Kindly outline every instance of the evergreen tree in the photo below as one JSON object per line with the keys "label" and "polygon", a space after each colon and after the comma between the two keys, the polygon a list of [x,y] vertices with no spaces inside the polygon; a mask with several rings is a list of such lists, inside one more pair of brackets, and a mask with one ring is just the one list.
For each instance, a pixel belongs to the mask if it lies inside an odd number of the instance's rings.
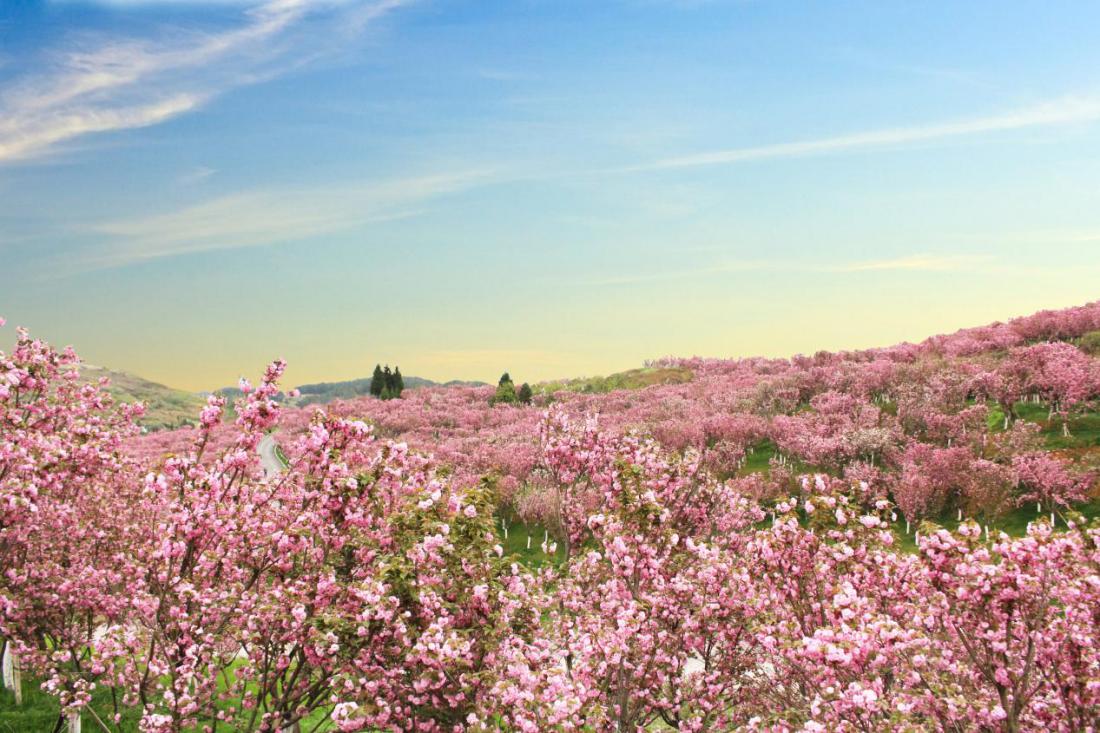
{"label": "evergreen tree", "polygon": [[509,375],[506,372],[501,378],[494,396],[490,399],[491,404],[505,403],[506,404],[515,404],[517,400],[516,388]]}
{"label": "evergreen tree", "polygon": [[518,397],[519,402],[523,404],[530,404],[533,397],[533,392],[529,384],[525,382],[519,387]]}
{"label": "evergreen tree", "polygon": [[389,366],[387,365],[383,369],[384,388],[384,392],[387,391],[392,395],[395,386],[394,381],[394,376]]}
{"label": "evergreen tree", "polygon": [[376,364],[371,380],[369,390],[370,394],[377,397],[381,396],[385,386],[384,375],[380,365]]}
{"label": "evergreen tree", "polygon": [[399,367],[395,367],[394,374],[394,388],[395,396],[399,397],[404,389],[404,382]]}

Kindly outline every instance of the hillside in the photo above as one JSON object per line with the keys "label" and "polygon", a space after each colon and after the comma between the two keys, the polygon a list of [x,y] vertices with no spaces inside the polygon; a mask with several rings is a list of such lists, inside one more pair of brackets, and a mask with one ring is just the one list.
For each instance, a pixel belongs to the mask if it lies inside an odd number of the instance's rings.
{"label": "hillside", "polygon": [[206,400],[200,395],[169,387],[129,373],[92,365],[84,364],[81,368],[81,381],[94,382],[106,376],[110,381],[109,391],[118,402],[129,403],[141,401],[147,404],[146,414],[138,423],[150,430],[175,428],[193,424]]}
{"label": "hillside", "polygon": [[[196,424],[198,414],[206,401],[205,394],[189,392],[164,385],[128,372],[87,364],[81,364],[81,380],[92,383],[106,376],[110,381],[109,391],[119,402],[128,403],[143,401],[147,406],[145,416],[138,421],[143,427],[152,431],[177,428]],[[306,384],[298,387],[300,397],[287,399],[284,395],[281,401],[288,406],[301,407],[316,404],[325,404],[340,399],[351,399],[368,395],[370,378],[354,380]],[[486,384],[472,381],[453,380],[442,383],[420,377],[404,377],[406,390],[441,387],[480,387]],[[243,395],[237,387],[225,387],[215,391],[231,403]]]}
{"label": "hillside", "polygon": [[549,381],[534,385],[535,394],[551,394],[561,391],[589,394],[598,394],[621,390],[636,390],[658,385],[683,384],[692,380],[693,374],[691,370],[681,366],[649,366],[641,368],[633,369],[604,376]]}
{"label": "hillside", "polygon": [[[457,619],[474,610],[460,636],[520,648],[534,638],[540,646],[497,673],[510,680],[514,669],[535,663],[532,685],[561,673],[560,659],[577,649],[588,668],[606,668],[605,649],[558,636],[560,627],[594,629],[652,668],[658,647],[676,655],[654,677],[657,692],[705,657],[708,639],[688,636],[700,628],[744,646],[747,661],[714,668],[717,691],[758,683],[751,670],[782,664],[773,695],[749,712],[762,716],[791,693],[785,681],[815,670],[818,690],[835,681],[834,657],[873,642],[887,667],[858,667],[851,683],[889,693],[906,706],[943,700],[920,682],[931,654],[939,655],[944,693],[980,702],[963,717],[977,720],[1000,699],[981,667],[1011,643],[1017,669],[1030,668],[1033,649],[1089,651],[1088,670],[1100,669],[1096,547],[1100,547],[1100,366],[1093,347],[1100,334],[1100,302],[884,348],[777,359],[666,359],[629,372],[544,386],[528,405],[500,402],[493,386],[413,389],[398,399],[334,399],[324,412],[278,403],[278,368],[244,397],[236,423],[207,419],[201,429],[164,430],[125,442],[138,471],[119,472],[98,454],[86,404],[58,406],[58,421],[45,421],[41,470],[23,459],[10,465],[38,476],[69,470],[56,451],[72,444],[84,491],[60,494],[27,536],[47,547],[62,546],[84,527],[53,519],[93,517],[91,548],[115,536],[108,559],[155,556],[167,535],[204,543],[208,609],[224,608],[233,629],[207,643],[210,657],[240,646],[223,674],[236,697],[250,695],[251,663],[266,675],[268,653],[256,664],[234,629],[296,629],[311,644],[319,615],[306,607],[330,590],[343,601],[325,606],[325,616],[366,633],[345,635],[328,653],[362,642],[366,660],[379,649],[363,621],[364,602],[395,618],[407,599],[454,599],[443,614],[431,605],[428,619]],[[51,581],[40,595],[53,604],[57,576],[73,587],[103,560],[97,555],[75,569],[41,551],[29,554]],[[862,730],[925,729],[934,715],[893,704]],[[24,398],[49,400],[33,381],[19,380],[19,390],[0,392],[11,422],[26,421]],[[272,599],[260,616],[239,601],[258,581]],[[793,700],[795,724],[805,722],[817,703],[816,693]],[[134,586],[118,584],[107,608],[131,608]],[[1073,725],[996,727],[989,730],[1087,730]],[[270,469],[254,448],[267,444],[283,462]],[[998,625],[988,637],[955,635],[991,621]],[[53,702],[41,697],[34,703],[48,723]],[[287,638],[281,630],[263,648],[283,650]],[[507,599],[506,617],[494,617],[493,597]],[[1052,702],[1031,716],[1037,721],[1062,708]],[[1059,688],[1043,680],[1045,700],[1056,701]],[[509,698],[487,702],[487,711],[508,710]],[[148,396],[150,382],[118,385]],[[410,644],[399,634],[392,645],[402,655]],[[988,644],[976,663],[970,655],[975,643]],[[154,599],[163,583],[137,589]],[[148,537],[150,515],[165,529]],[[714,709],[746,704],[721,697]],[[102,695],[91,704],[105,711],[112,702]],[[21,715],[15,729],[37,730]],[[500,730],[543,730],[535,723]],[[127,577],[150,577],[139,565]],[[840,723],[810,730],[845,730]],[[138,650],[148,660],[158,647]]]}

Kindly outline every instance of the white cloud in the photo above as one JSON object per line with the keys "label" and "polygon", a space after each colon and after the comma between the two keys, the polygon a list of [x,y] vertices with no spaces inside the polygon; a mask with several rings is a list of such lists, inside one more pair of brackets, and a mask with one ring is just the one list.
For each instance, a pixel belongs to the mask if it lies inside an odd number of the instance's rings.
{"label": "white cloud", "polygon": [[78,262],[69,262],[83,269],[113,267],[160,258],[219,250],[265,246],[338,232],[371,223],[417,215],[429,200],[491,181],[487,171],[464,171],[455,173],[398,179],[379,183],[349,184],[302,190],[286,189],[265,189],[224,196],[166,213],[102,222],[91,227],[89,231],[103,240],[103,244],[85,252]]}
{"label": "white cloud", "polygon": [[193,185],[205,181],[218,172],[217,169],[201,165],[193,168],[180,175],[177,182],[183,185]]}
{"label": "white cloud", "polygon": [[733,164],[754,160],[803,157],[849,151],[898,147],[924,142],[971,135],[1094,121],[1100,119],[1100,99],[1088,97],[1067,97],[997,115],[933,124],[883,129],[818,139],[711,151],[662,159],[648,164],[633,166],[627,170],[657,170]]}
{"label": "white cloud", "polygon": [[[253,0],[242,13],[242,22],[233,28],[204,32],[170,27],[157,38],[118,38],[99,35],[70,37],[65,48],[48,49],[33,67],[45,69],[21,76],[0,90],[0,164],[47,155],[66,142],[91,134],[155,125],[194,110],[228,89],[268,78],[319,52],[315,47],[302,48],[292,36],[294,27],[313,15],[333,20],[342,33],[354,29],[401,5],[408,0],[343,0]],[[311,44],[332,44],[338,33],[314,34]]]}

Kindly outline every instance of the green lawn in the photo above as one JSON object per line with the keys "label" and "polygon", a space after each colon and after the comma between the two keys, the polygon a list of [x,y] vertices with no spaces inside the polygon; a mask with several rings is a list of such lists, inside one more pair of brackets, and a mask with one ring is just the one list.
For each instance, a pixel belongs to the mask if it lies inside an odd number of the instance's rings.
{"label": "green lawn", "polygon": [[[755,444],[752,452],[746,454],[745,463],[738,472],[737,476],[744,476],[754,473],[768,473],[770,469],[770,462],[778,453],[777,447],[769,439]],[[820,470],[791,458],[791,463],[789,464],[796,473],[808,473]]]}
{"label": "green lawn", "polygon": [[[1025,535],[1028,524],[1044,517],[1049,522],[1050,512],[1037,513],[1035,504],[1030,504],[1017,508],[1000,518],[988,523],[991,534],[1002,531],[1012,537],[1021,537]],[[907,535],[904,530],[904,521],[895,526],[895,533],[899,540],[899,549],[908,552],[916,552],[915,534],[916,524],[912,526],[913,533]],[[951,510],[934,519],[934,523],[947,529],[954,531],[960,524],[957,510]],[[1100,516],[1100,501],[1094,501],[1077,507],[1073,508],[1089,519]],[[1058,528],[1065,529],[1064,521],[1060,516],[1055,524]],[[971,519],[964,514],[963,521]],[[984,527],[985,523],[978,521]]]}
{"label": "green lawn", "polygon": [[[1089,412],[1072,416],[1069,421],[1069,436],[1063,435],[1062,421],[1057,418],[1048,421],[1049,410],[1045,406],[1031,403],[1018,403],[1015,408],[1020,419],[1039,424],[1047,449],[1058,450],[1084,449],[1100,446],[1100,412]],[[1001,431],[1003,427],[1004,414],[999,407],[992,406],[989,416],[989,425],[995,431]]]}
{"label": "green lawn", "polygon": [[[528,567],[536,569],[549,561],[555,564],[560,564],[565,558],[564,548],[560,542],[555,555],[548,555],[542,551],[541,546],[544,539],[545,528],[538,524],[526,524],[505,514],[505,519],[508,523],[508,535],[506,539],[498,516],[496,524],[498,535],[501,539],[501,543],[506,555],[514,556],[522,563]],[[530,550],[526,547],[530,536]],[[552,535],[549,540],[554,541]]]}
{"label": "green lawn", "polygon": [[[22,688],[23,706],[16,707],[13,692],[0,688],[0,733],[51,733],[58,718],[60,709],[56,698],[40,690],[38,682],[24,676]],[[113,713],[110,690],[103,688],[94,691],[91,706],[95,714],[86,711],[82,714],[82,729],[90,733],[104,730],[95,719],[96,715],[108,722]],[[327,719],[329,711],[324,709],[317,711],[300,722],[302,733],[327,733],[336,729]],[[137,733],[141,713],[137,709],[120,707],[121,729],[127,733]],[[223,683],[219,679],[219,689],[224,689]],[[203,730],[201,724],[195,732]]]}
{"label": "green lawn", "polygon": [[[22,687],[23,703],[21,707],[16,707],[13,693],[7,689],[0,690],[0,733],[51,733],[61,711],[56,698],[40,690],[37,682],[24,676]],[[113,714],[110,692],[105,689],[97,689],[93,694],[92,707],[97,715],[108,721]],[[140,715],[137,710],[121,708],[123,730],[137,732]],[[82,717],[82,729],[88,731],[97,731],[102,730],[91,714],[86,712]]]}

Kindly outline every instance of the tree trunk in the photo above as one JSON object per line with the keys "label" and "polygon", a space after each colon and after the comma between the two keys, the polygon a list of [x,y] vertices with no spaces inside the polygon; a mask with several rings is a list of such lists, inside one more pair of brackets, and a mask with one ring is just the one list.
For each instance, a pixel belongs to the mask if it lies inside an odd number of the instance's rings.
{"label": "tree trunk", "polygon": [[75,711],[68,714],[68,722],[67,733],[81,733],[81,717],[79,711]]}
{"label": "tree trunk", "polygon": [[14,686],[12,676],[13,666],[10,649],[10,644],[5,640],[3,645],[2,662],[2,673],[3,685],[5,689],[10,689]]}
{"label": "tree trunk", "polygon": [[16,655],[12,649],[10,641],[4,641],[2,660],[2,671],[3,685],[5,689],[9,689],[13,691],[16,705],[22,705],[21,676]]}

